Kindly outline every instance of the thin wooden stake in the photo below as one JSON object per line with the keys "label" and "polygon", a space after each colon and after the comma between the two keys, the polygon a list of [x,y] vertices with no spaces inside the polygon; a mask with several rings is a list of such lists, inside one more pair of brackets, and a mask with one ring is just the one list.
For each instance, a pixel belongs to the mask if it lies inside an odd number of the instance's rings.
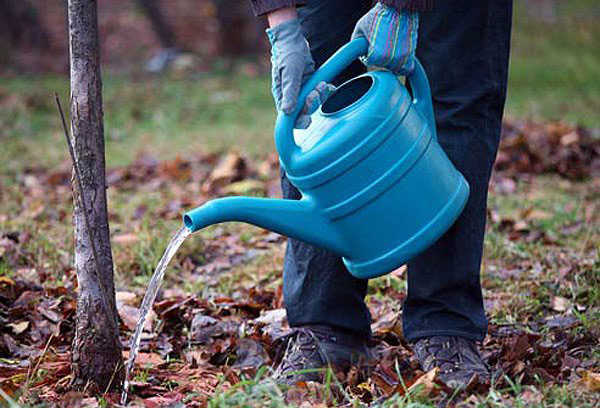
{"label": "thin wooden stake", "polygon": [[58,92],[55,92],[55,98],[57,106],[61,119],[64,134],[72,161],[78,187],[75,196],[79,202],[83,212],[85,224],[89,240],[95,266],[95,274],[101,293],[104,308],[113,329],[117,330],[116,323],[112,318],[112,311],[109,307],[107,301],[107,294],[100,278],[100,272],[101,270],[95,244],[94,233],[89,220],[88,209],[83,192],[83,185],[79,166],[68,130],[64,113],[59,98]]}

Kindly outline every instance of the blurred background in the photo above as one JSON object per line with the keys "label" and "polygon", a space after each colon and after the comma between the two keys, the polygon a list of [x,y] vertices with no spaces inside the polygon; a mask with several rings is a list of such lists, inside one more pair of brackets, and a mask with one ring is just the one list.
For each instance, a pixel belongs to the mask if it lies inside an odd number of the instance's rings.
{"label": "blurred background", "polygon": [[[274,112],[270,94],[268,50],[262,19],[254,19],[247,1],[215,0],[99,0],[99,17],[103,71],[108,165],[124,165],[142,150],[161,159],[198,150],[210,151],[240,144],[250,154],[272,151],[271,134]],[[593,128],[600,127],[600,3],[594,0],[515,0],[513,43],[507,113],[509,117],[541,120],[552,119]],[[67,158],[65,149],[47,149],[60,143],[59,122],[51,94],[57,89],[65,101],[68,94],[68,48],[65,0],[0,0],[0,137],[3,145],[0,168],[16,170],[34,159],[37,164],[52,165]]]}

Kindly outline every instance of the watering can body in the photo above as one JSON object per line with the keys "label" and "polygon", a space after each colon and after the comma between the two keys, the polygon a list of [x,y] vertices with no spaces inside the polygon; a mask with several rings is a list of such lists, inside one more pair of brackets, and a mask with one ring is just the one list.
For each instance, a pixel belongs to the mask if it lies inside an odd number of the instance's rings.
{"label": "watering can body", "polygon": [[[465,179],[454,167],[437,141],[429,84],[423,67],[417,61],[415,70],[407,79],[411,86],[412,96],[394,75],[387,71],[373,71],[346,82],[312,116],[313,122],[300,140],[294,141],[293,128],[300,106],[291,115],[279,114],[275,129],[275,140],[281,164],[289,179],[303,194],[301,201],[234,197],[213,200],[184,216],[185,223],[192,231],[223,221],[244,221],[326,248],[341,255],[349,272],[358,278],[372,278],[392,271],[429,247],[451,226],[461,213],[468,198],[469,188]],[[368,45],[365,39],[357,39],[343,47],[313,75],[300,93],[299,102],[321,81],[329,82],[358,57],[366,53]]]}

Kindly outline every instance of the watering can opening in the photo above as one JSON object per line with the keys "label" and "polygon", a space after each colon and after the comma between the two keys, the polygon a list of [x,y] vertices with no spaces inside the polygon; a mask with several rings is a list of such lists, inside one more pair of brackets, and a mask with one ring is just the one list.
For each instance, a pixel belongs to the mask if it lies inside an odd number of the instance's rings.
{"label": "watering can opening", "polygon": [[373,86],[373,79],[369,76],[363,76],[350,80],[344,84],[334,92],[322,106],[322,111],[324,115],[329,115],[337,113],[349,107],[361,99]]}
{"label": "watering can opening", "polygon": [[191,218],[189,214],[185,214],[183,218],[184,224],[188,229],[193,231],[194,229],[194,223],[192,218]]}

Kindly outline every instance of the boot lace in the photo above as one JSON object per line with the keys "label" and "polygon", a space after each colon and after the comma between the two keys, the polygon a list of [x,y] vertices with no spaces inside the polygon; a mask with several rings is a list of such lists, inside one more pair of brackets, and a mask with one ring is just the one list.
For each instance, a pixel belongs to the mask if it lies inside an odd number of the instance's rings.
{"label": "boot lace", "polygon": [[443,373],[449,373],[461,368],[462,365],[475,357],[479,357],[479,353],[473,343],[466,340],[461,342],[459,338],[453,337],[441,338],[433,340],[427,339],[423,340],[423,348],[425,352],[431,356],[429,360],[433,367],[439,367]]}
{"label": "boot lace", "polygon": [[294,328],[287,334],[276,340],[278,344],[275,361],[279,363],[275,373],[282,374],[300,371],[309,368],[316,368],[316,366],[322,366],[326,365],[328,361],[325,354],[322,349],[318,338],[312,331],[306,328]]}

